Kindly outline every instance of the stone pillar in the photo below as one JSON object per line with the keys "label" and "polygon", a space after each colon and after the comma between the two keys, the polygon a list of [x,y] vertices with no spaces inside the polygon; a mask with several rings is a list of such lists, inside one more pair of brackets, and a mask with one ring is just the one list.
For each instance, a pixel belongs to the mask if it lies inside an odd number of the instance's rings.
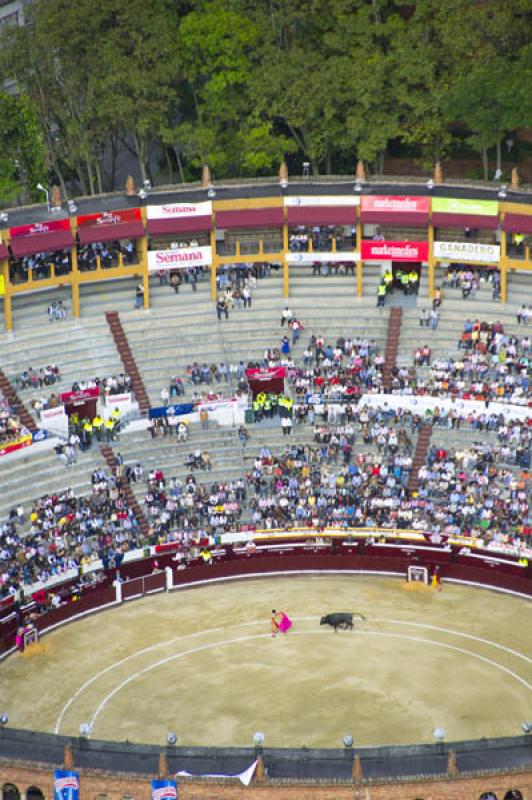
{"label": "stone pillar", "polygon": [[135,183],[133,178],[130,174],[126,180],[125,189],[126,187],[126,195],[129,196],[133,196],[136,194],[136,190]]}
{"label": "stone pillar", "polygon": [[59,186],[53,186],[51,192],[51,208],[55,210],[61,209],[62,203],[61,192]]}
{"label": "stone pillar", "polygon": [[74,767],[74,760],[73,749],[71,744],[66,744],[64,748],[63,768],[66,770],[72,770]]}
{"label": "stone pillar", "polygon": [[116,598],[116,602],[118,603],[122,603],[123,598],[122,597],[122,586],[120,581],[116,580],[112,583],[115,588]]}
{"label": "stone pillar", "polygon": [[357,163],[356,169],[355,176],[356,181],[364,182],[366,179],[366,175],[364,163],[360,158]]}
{"label": "stone pillar", "polygon": [[279,177],[280,183],[284,183],[284,182],[288,183],[289,176],[288,169],[286,162],[283,161],[280,166],[279,173]]}
{"label": "stone pillar", "polygon": [[167,566],[165,569],[166,579],[166,590],[169,591],[172,589],[173,585],[173,572],[171,567]]}
{"label": "stone pillar", "polygon": [[356,755],[353,761],[352,770],[352,777],[355,782],[360,782],[363,777],[363,772],[361,763],[361,759],[359,755]]}
{"label": "stone pillar", "polygon": [[515,191],[519,188],[520,182],[520,177],[518,167],[512,168],[511,177],[510,189]]}
{"label": "stone pillar", "polygon": [[433,180],[435,184],[439,184],[443,183],[443,174],[440,162],[438,161],[435,163],[433,175]]}

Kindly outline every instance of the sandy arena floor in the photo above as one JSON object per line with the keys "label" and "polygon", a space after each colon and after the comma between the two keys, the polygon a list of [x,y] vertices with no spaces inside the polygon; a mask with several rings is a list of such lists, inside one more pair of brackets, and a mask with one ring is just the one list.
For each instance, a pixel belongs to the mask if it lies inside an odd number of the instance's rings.
{"label": "sandy arena floor", "polygon": [[[10,725],[76,735],[82,722],[92,722],[94,738],[163,743],[169,730],[177,732],[179,744],[250,745],[255,731],[264,731],[269,746],[340,746],[343,735],[350,732],[359,746],[430,741],[434,727],[444,727],[447,740],[518,734],[522,720],[532,719],[532,603],[485,590],[447,585],[442,593],[393,579],[353,576],[323,576],[239,581],[149,597],[64,627],[43,638],[26,656],[14,655],[0,665],[0,709],[9,714]],[[359,611],[368,617],[351,632],[337,632],[319,625],[320,615],[336,611]],[[285,638],[270,636],[271,608],[284,609],[295,622]]]}

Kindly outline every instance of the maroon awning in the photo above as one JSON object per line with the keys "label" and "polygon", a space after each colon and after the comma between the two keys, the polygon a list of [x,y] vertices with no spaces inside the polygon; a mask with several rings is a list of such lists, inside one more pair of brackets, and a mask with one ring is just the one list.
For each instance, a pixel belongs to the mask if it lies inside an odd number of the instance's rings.
{"label": "maroon awning", "polygon": [[432,222],[434,227],[439,228],[466,228],[484,230],[496,230],[499,225],[499,220],[498,216],[479,215],[468,215],[440,213],[437,212],[432,214]]}
{"label": "maroon awning", "polygon": [[354,225],[356,221],[356,207],[354,206],[325,206],[303,207],[288,207],[288,223],[291,225],[305,225],[309,226],[330,225]]}
{"label": "maroon awning", "polygon": [[7,249],[4,245],[0,243],[0,260],[7,259],[9,255]]}
{"label": "maroon awning", "polygon": [[38,235],[22,236],[13,238],[10,245],[13,254],[15,258],[20,258],[42,252],[51,252],[74,247],[74,241],[71,232],[67,230],[61,230]]}
{"label": "maroon awning", "polygon": [[511,214],[510,213],[505,215],[503,223],[503,230],[521,234],[532,234],[532,215]]}
{"label": "maroon awning", "polygon": [[80,227],[78,230],[79,240],[82,245],[98,242],[104,242],[127,239],[132,239],[144,236],[144,228],[142,222],[138,221],[131,222],[119,223],[112,225],[94,225]]}
{"label": "maroon awning", "polygon": [[396,226],[404,226],[402,225],[423,227],[427,226],[429,221],[429,213],[421,211],[405,212],[391,212],[369,211],[361,211],[361,220],[362,224],[378,224]]}
{"label": "maroon awning", "polygon": [[277,208],[250,209],[237,211],[222,211],[216,212],[216,227],[219,229],[229,229],[248,228],[272,226],[282,226],[284,222],[284,213],[283,208]]}
{"label": "maroon awning", "polygon": [[211,215],[204,216],[178,217],[173,217],[161,219],[148,219],[147,224],[147,230],[149,235],[160,235],[180,233],[189,233],[211,231]]}

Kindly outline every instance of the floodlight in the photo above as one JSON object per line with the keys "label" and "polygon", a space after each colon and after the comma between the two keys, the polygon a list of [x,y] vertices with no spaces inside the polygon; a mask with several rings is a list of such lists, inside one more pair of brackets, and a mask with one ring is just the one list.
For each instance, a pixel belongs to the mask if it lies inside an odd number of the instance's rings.
{"label": "floodlight", "polygon": [[498,192],[498,195],[499,199],[506,199],[508,195],[507,187],[504,183],[500,188]]}
{"label": "floodlight", "polygon": [[289,180],[283,179],[280,181],[280,185],[281,189],[286,190],[288,187],[288,181]]}
{"label": "floodlight", "polygon": [[445,731],[442,727],[438,727],[434,729],[433,733],[433,737],[436,742],[443,742],[445,739]]}
{"label": "floodlight", "polygon": [[148,194],[148,192],[144,189],[140,189],[138,193],[138,195],[141,200],[145,200],[147,198]]}
{"label": "floodlight", "polygon": [[72,200],[68,200],[68,210],[69,214],[74,215],[77,211],[77,204]]}
{"label": "floodlight", "polygon": [[81,723],[79,727],[80,736],[89,738],[92,729],[90,723]]}
{"label": "floodlight", "polygon": [[353,746],[353,737],[351,734],[347,734],[343,737],[343,741],[344,747],[348,748],[352,748]]}
{"label": "floodlight", "polygon": [[524,721],[522,724],[522,729],[525,734],[531,734],[532,732],[532,721]]}
{"label": "floodlight", "polygon": [[434,181],[431,177],[427,182],[427,188],[431,191],[433,190],[434,186]]}
{"label": "floodlight", "polygon": [[167,735],[167,741],[168,745],[173,746],[177,743],[177,736],[174,732],[169,732]]}
{"label": "floodlight", "polygon": [[4,224],[7,224],[9,218],[7,213],[3,212],[1,213],[0,214],[0,222]]}
{"label": "floodlight", "polygon": [[360,180],[356,180],[354,186],[354,191],[358,193],[362,191],[362,184]]}
{"label": "floodlight", "polygon": [[208,190],[207,195],[209,199],[214,199],[216,196],[216,190],[212,187],[211,186]]}
{"label": "floodlight", "polygon": [[9,719],[8,715],[5,713],[3,713],[0,717],[0,727],[4,727],[8,723]]}
{"label": "floodlight", "polygon": [[263,745],[265,740],[265,736],[264,733],[260,732],[256,732],[254,735],[253,740],[255,745],[259,746]]}

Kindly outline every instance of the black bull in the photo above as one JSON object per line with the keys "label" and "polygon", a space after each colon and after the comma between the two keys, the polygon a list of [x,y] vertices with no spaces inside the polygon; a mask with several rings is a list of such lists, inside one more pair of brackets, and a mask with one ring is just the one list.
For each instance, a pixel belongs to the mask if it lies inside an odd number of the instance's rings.
{"label": "black bull", "polygon": [[339,613],[334,613],[323,616],[320,621],[320,625],[329,625],[334,628],[336,633],[338,628],[345,630],[349,629],[353,630],[353,616],[363,620],[367,619],[363,615],[343,612],[337,612]]}

